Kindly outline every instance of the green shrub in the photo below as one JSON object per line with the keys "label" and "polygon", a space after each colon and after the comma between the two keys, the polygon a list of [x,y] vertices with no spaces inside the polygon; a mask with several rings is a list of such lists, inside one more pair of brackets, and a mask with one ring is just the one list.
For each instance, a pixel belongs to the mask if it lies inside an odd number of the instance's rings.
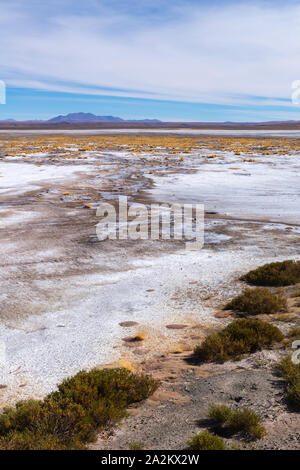
{"label": "green shrub", "polygon": [[89,372],[80,372],[72,378],[63,381],[58,387],[58,391],[50,394],[42,401],[30,400],[17,403],[16,408],[7,408],[0,416],[0,449],[22,449],[26,450],[41,449],[80,449],[84,447],[84,443],[93,439],[97,430],[105,425],[115,422],[125,416],[127,406],[132,403],[140,401],[148,397],[159,386],[157,381],[145,375],[136,375],[124,369],[109,369],[105,370],[93,370]]}
{"label": "green shrub", "polygon": [[86,419],[86,415],[82,407],[71,402],[63,400],[59,403],[55,403],[51,401],[44,401],[29,400],[17,403],[16,408],[6,408],[0,418],[0,448],[22,448],[32,450],[42,444],[48,449],[54,446],[60,448],[71,448],[76,445],[78,448],[78,442],[92,439],[94,430],[91,422]]}
{"label": "green shrub", "polygon": [[243,408],[245,409],[234,411],[232,414],[228,422],[228,427],[234,432],[242,432],[254,439],[259,439],[265,436],[266,432],[265,428],[261,424],[261,419],[255,412],[248,408]]}
{"label": "green shrub", "polygon": [[42,435],[35,432],[31,432],[26,430],[22,432],[14,431],[4,438],[0,436],[0,449],[3,450],[68,450],[73,449],[80,450],[84,450],[83,444],[75,439],[68,444],[64,441],[62,441],[52,434],[49,435],[47,434]]}
{"label": "green shrub", "polygon": [[224,308],[227,309],[243,312],[249,315],[266,314],[273,314],[278,312],[282,310],[286,310],[287,306],[287,300],[285,296],[281,293],[277,294],[273,294],[270,289],[257,287],[259,288],[250,289],[248,288],[243,291],[243,292],[228,303]]}
{"label": "green shrub", "polygon": [[283,286],[292,285],[296,284],[300,282],[300,261],[287,260],[285,261],[266,264],[256,269],[249,272],[241,278],[243,280],[250,284],[254,285],[263,286]]}
{"label": "green shrub", "polygon": [[157,382],[144,375],[139,376],[132,373],[125,369],[107,369],[105,370],[93,370],[89,372],[81,371],[72,378],[64,380],[58,387],[58,391],[49,395],[47,398],[53,401],[59,401],[63,398],[71,401],[82,406],[93,420],[100,426],[110,421],[116,421],[123,417],[127,406],[132,403],[140,401],[147,397],[154,392],[157,387]]}
{"label": "green shrub", "polygon": [[141,443],[136,443],[132,442],[134,443],[129,443],[128,447],[130,451],[131,450],[133,451],[140,450],[144,450],[144,448]]}
{"label": "green shrub", "polygon": [[300,364],[294,364],[290,357],[285,357],[278,363],[278,369],[282,376],[286,380],[287,384],[286,389],[289,403],[297,410],[300,411]]}
{"label": "green shrub", "polygon": [[278,328],[266,322],[255,319],[238,319],[230,324],[218,333],[208,336],[203,343],[195,347],[194,352],[195,358],[201,362],[224,362],[228,360],[241,358],[245,354],[253,353],[276,342],[282,341],[284,337]]}
{"label": "green shrub", "polygon": [[227,448],[222,438],[213,434],[212,434],[207,431],[203,431],[196,435],[191,438],[187,443],[187,444],[191,450],[227,450]]}
{"label": "green shrub", "polygon": [[298,411],[300,411],[300,380],[297,381],[297,382],[290,384],[287,388],[288,399],[292,406]]}
{"label": "green shrub", "polygon": [[299,338],[300,340],[300,329],[299,327],[295,327],[290,329],[287,335],[288,338],[294,339]]}
{"label": "green shrub", "polygon": [[212,405],[210,408],[209,413],[209,417],[215,422],[222,425],[226,423],[230,417],[232,413],[232,411],[228,406],[224,405]]}
{"label": "green shrub", "polygon": [[265,436],[266,432],[265,428],[261,424],[261,418],[250,409],[248,408],[244,408],[241,410],[233,410],[228,407],[224,405],[213,405],[210,409],[209,413],[209,417],[217,424],[222,426],[229,432],[233,434],[240,432],[251,438],[255,439],[259,439]]}
{"label": "green shrub", "polygon": [[296,382],[300,379],[300,364],[296,364],[292,362],[291,358],[288,356],[284,356],[281,360],[277,365],[277,367],[280,373],[284,379],[291,383]]}

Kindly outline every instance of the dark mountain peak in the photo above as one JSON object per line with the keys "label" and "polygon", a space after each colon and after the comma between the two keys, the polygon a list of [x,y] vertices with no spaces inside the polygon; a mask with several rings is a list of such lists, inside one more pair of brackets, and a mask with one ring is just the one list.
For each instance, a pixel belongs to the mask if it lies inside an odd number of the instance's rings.
{"label": "dark mountain peak", "polygon": [[80,112],[76,113],[72,113],[65,115],[60,115],[53,118],[47,122],[61,123],[85,123],[94,122],[92,123],[101,122],[147,122],[151,123],[160,122],[162,122],[156,119],[129,120],[125,120],[119,117],[111,116],[97,116],[91,113]]}
{"label": "dark mountain peak", "polygon": [[65,115],[60,115],[49,120],[48,122],[120,122],[124,120],[120,118],[112,116],[97,116],[91,113],[88,113],[81,112],[77,113],[70,113],[64,116]]}

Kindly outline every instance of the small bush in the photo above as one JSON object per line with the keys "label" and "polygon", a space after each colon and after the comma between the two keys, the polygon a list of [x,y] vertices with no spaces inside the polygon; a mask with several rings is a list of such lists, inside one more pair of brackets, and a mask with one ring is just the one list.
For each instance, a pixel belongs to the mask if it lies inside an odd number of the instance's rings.
{"label": "small bush", "polygon": [[229,419],[232,413],[231,409],[225,405],[212,405],[210,408],[209,413],[209,417],[215,422],[222,425],[226,423]]}
{"label": "small bush", "polygon": [[129,443],[128,447],[130,451],[131,450],[133,451],[140,450],[144,450],[144,446],[143,448],[142,444],[138,443]]}
{"label": "small bush", "polygon": [[7,408],[0,416],[0,449],[17,449],[21,450],[48,449],[84,449],[84,443],[93,439],[97,430],[105,425],[118,421],[126,414],[126,409],[129,404],[143,400],[153,393],[158,386],[158,381],[144,375],[136,375],[125,369],[108,369],[106,370],[93,370],[89,372],[82,371],[73,377],[65,380],[58,386],[58,391],[50,394],[42,401],[30,400],[17,403],[16,408]]}
{"label": "small bush", "polygon": [[263,286],[283,286],[292,285],[296,284],[300,282],[300,261],[287,260],[285,261],[266,264],[256,269],[249,272],[241,278],[243,280],[250,284],[254,285]]}
{"label": "small bush", "polygon": [[250,437],[254,439],[259,439],[265,436],[266,432],[265,428],[261,424],[261,419],[255,412],[248,408],[245,408],[241,410],[234,411],[228,421],[228,427],[234,432],[240,432],[244,433]]}
{"label": "small bush", "polygon": [[81,371],[72,378],[64,380],[58,387],[58,391],[49,395],[48,399],[55,401],[59,401],[63,398],[68,399],[75,403],[79,404],[85,408],[90,410],[102,400],[125,407],[132,403],[140,401],[146,398],[154,392],[157,387],[157,381],[145,375],[137,375],[123,368],[115,369],[93,370],[89,372]]}
{"label": "small bush", "polygon": [[278,363],[278,369],[282,376],[287,382],[287,386],[286,389],[289,403],[297,410],[300,411],[300,364],[294,364],[290,357],[285,357]]}
{"label": "small bush", "polygon": [[53,448],[67,449],[73,447],[82,448],[79,442],[92,439],[94,430],[91,422],[86,419],[86,415],[82,407],[71,402],[63,400],[59,403],[54,403],[50,401],[45,401],[30,400],[17,403],[16,408],[6,408],[0,418],[0,449],[17,449],[32,450],[41,448],[49,450]]}
{"label": "small bush", "polygon": [[300,364],[296,364],[292,362],[291,358],[288,356],[284,356],[281,360],[277,365],[277,367],[279,371],[283,378],[287,380],[289,382],[294,382],[298,380],[298,377],[300,380]]}
{"label": "small bush", "polygon": [[282,341],[284,337],[278,328],[266,322],[255,319],[238,319],[230,324],[218,333],[208,336],[203,343],[195,347],[194,352],[195,358],[201,362],[224,362],[233,359],[241,358],[245,354],[253,353],[276,342]]}
{"label": "small bush", "polygon": [[3,450],[68,450],[73,449],[80,450],[84,450],[84,446],[81,442],[74,440],[67,444],[66,444],[65,440],[62,441],[52,434],[46,434],[42,435],[35,432],[31,432],[26,430],[21,432],[13,432],[4,438],[0,436],[0,449]]}
{"label": "small bush", "polygon": [[227,448],[222,438],[213,434],[212,434],[207,431],[203,431],[196,435],[191,438],[187,443],[187,444],[191,450],[227,450]]}
{"label": "small bush", "polygon": [[300,329],[299,327],[295,327],[291,329],[290,329],[287,335],[288,338],[294,339],[299,338],[300,340]]}
{"label": "small bush", "polygon": [[273,314],[278,312],[287,308],[287,301],[286,297],[282,294],[273,294],[270,289],[257,287],[259,288],[250,289],[246,288],[241,294],[235,298],[224,307],[227,309],[243,312],[249,315],[266,314]]}
{"label": "small bush", "polygon": [[218,406],[214,405],[210,408],[209,415],[210,417],[216,424],[221,425],[227,430],[233,434],[241,432],[247,436],[254,439],[259,439],[263,437],[266,433],[265,428],[261,424],[261,418],[250,409],[248,408],[244,408],[241,410],[233,410],[223,404]]}
{"label": "small bush", "polygon": [[297,381],[297,382],[290,384],[287,388],[288,399],[292,406],[298,411],[300,411],[300,380]]}

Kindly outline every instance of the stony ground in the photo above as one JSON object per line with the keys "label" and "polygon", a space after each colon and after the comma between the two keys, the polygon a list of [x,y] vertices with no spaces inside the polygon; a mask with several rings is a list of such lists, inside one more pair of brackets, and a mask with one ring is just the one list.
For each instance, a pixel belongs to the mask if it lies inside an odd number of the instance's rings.
{"label": "stony ground", "polygon": [[[225,404],[233,408],[249,407],[262,417],[263,423],[267,430],[267,435],[264,439],[254,442],[248,442],[236,435],[234,439],[224,436],[228,444],[233,444],[241,447],[261,449],[300,449],[300,414],[290,410],[286,402],[284,382],[270,367],[278,353],[266,352],[257,354],[249,361],[243,361],[224,366],[202,366],[195,368],[186,364],[186,354],[158,360],[156,366],[156,375],[165,377],[163,384],[157,392],[141,406],[134,407],[129,410],[129,416],[122,425],[113,431],[103,433],[95,444],[91,445],[91,449],[128,449],[131,443],[140,443],[145,449],[162,450],[178,450],[185,449],[187,440],[192,436],[205,429],[214,432],[214,428],[208,418],[208,409],[211,404]],[[257,365],[261,362],[265,362],[265,368]]]}
{"label": "stony ground", "polygon": [[[255,411],[262,419],[262,423],[268,432],[265,438],[251,443],[239,435],[231,437],[223,435],[228,445],[252,449],[300,449],[300,414],[291,409],[286,400],[285,382],[277,373],[276,364],[284,354],[291,354],[290,343],[287,339],[283,343],[276,345],[271,349],[258,352],[241,360],[219,364],[214,363],[198,365],[192,361],[192,351],[177,352],[157,356],[145,362],[135,365],[136,369],[152,375],[161,380],[161,386],[154,395],[141,405],[132,406],[129,410],[129,417],[117,428],[103,432],[95,443],[91,445],[91,449],[128,449],[133,442],[142,445],[144,449],[161,450],[178,450],[185,449],[187,440],[202,430],[216,431],[208,418],[209,407],[213,404],[224,404],[236,409],[248,407]],[[284,314],[257,316],[263,320],[272,322],[285,334],[292,328],[300,326],[300,285],[284,289],[288,299],[288,312]],[[229,318],[223,319],[224,323],[230,321],[234,315],[229,312]],[[187,331],[180,330],[182,335],[187,337]],[[194,343],[201,341],[194,336]],[[220,316],[221,311],[217,311],[215,316]]]}

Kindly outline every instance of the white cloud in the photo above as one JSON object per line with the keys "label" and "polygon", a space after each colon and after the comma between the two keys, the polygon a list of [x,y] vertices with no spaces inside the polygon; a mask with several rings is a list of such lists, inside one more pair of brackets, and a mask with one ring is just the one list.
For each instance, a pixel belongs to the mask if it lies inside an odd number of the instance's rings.
{"label": "white cloud", "polygon": [[[127,15],[104,9],[96,15],[67,14],[58,8],[56,14],[44,19],[28,8],[23,8],[20,2],[17,16],[11,7],[3,7],[0,20],[0,50],[2,78],[7,80],[8,85],[87,94],[124,96],[226,104],[257,104],[256,95],[271,99],[259,101],[259,105],[270,104],[282,104],[277,98],[290,98],[292,81],[300,78],[300,46],[299,42],[300,20],[300,8],[297,4],[264,6],[249,4],[229,4],[211,8],[192,5],[177,12],[174,18],[150,24],[140,16]],[[113,88],[113,91],[100,88]]]}

